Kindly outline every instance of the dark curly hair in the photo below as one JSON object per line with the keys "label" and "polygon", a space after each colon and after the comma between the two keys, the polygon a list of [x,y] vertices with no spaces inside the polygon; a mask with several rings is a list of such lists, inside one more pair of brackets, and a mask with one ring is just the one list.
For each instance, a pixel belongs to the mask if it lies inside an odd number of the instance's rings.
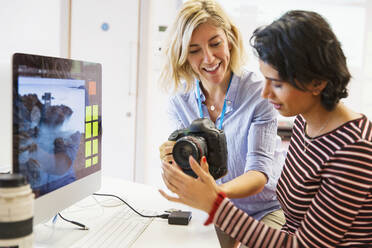
{"label": "dark curly hair", "polygon": [[281,79],[288,82],[298,89],[302,90],[306,90],[306,85],[312,82],[313,80],[326,81],[327,85],[321,94],[321,101],[323,106],[328,110],[332,110],[341,98],[346,98],[348,94],[346,86],[350,80],[351,76],[347,67],[346,60],[340,43],[325,19],[317,13],[309,11],[294,10],[287,12],[268,26],[264,26],[255,30],[250,40],[251,45],[259,59],[268,64],[277,70]]}

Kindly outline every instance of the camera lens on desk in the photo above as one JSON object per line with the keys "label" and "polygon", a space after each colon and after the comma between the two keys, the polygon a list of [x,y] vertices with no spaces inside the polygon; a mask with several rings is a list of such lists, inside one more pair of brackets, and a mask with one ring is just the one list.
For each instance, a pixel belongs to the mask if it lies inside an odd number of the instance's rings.
{"label": "camera lens on desk", "polygon": [[202,157],[207,155],[207,145],[206,141],[203,137],[197,136],[187,136],[180,138],[175,144],[172,151],[175,162],[182,168],[185,169],[190,169],[189,162],[189,156],[192,155],[195,159],[195,160],[199,162]]}
{"label": "camera lens on desk", "polygon": [[0,174],[0,248],[6,247],[23,248],[28,248],[33,247],[33,213],[34,195],[29,185],[21,174]]}

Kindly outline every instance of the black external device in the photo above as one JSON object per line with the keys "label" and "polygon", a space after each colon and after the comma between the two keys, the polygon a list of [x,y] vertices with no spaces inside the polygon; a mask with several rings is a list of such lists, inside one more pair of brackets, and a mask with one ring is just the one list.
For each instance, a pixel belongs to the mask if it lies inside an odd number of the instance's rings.
{"label": "black external device", "polygon": [[168,217],[168,224],[179,225],[188,225],[191,219],[192,215],[193,214],[189,211],[172,211]]}

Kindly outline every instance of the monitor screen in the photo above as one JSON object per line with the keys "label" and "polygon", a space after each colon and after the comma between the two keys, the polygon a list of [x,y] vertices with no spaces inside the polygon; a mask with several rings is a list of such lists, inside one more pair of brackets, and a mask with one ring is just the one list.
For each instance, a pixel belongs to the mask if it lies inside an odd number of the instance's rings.
{"label": "monitor screen", "polygon": [[[98,190],[100,185],[101,155],[102,94],[101,89],[101,64],[75,60],[17,53],[13,57],[13,171],[21,173],[26,177],[32,188],[36,198],[34,219],[36,224],[46,220],[75,202]],[[51,213],[46,213],[45,208],[49,208]]]}

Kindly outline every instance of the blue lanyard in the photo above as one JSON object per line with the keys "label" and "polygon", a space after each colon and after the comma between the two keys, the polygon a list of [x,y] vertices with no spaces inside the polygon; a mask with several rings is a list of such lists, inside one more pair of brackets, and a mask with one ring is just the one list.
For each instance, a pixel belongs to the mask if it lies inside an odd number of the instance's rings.
{"label": "blue lanyard", "polygon": [[[231,75],[227,90],[225,94],[224,102],[223,107],[221,114],[220,120],[219,129],[222,130],[222,126],[226,110],[226,99],[228,91],[230,87],[233,75],[233,73],[231,73]],[[201,100],[200,95],[200,85],[199,87],[200,81],[198,81],[196,82],[197,90],[198,104],[200,116],[200,118],[202,118],[204,117],[203,113]]]}

